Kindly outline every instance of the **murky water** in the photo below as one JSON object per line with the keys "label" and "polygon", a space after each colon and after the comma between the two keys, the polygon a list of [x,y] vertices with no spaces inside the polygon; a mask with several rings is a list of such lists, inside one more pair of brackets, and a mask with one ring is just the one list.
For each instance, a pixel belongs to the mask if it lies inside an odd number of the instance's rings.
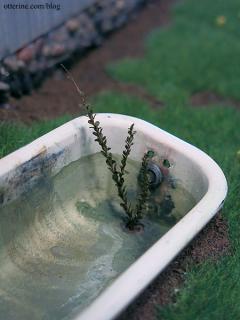
{"label": "murky water", "polygon": [[[124,215],[119,206],[119,201],[102,155],[98,154],[81,159],[69,165],[53,178],[43,177],[42,181],[31,191],[9,205],[0,209],[0,319],[8,320],[57,319],[70,319],[72,315],[84,308],[123,271],[167,231],[182,216],[194,206],[195,202],[191,196],[179,186],[166,179],[162,186],[154,192],[148,206],[148,217],[144,219],[144,232],[132,234],[123,230],[123,219]],[[127,183],[129,187],[129,197],[134,198],[135,194],[136,178],[140,166],[131,160],[127,169],[130,173],[127,178]]]}

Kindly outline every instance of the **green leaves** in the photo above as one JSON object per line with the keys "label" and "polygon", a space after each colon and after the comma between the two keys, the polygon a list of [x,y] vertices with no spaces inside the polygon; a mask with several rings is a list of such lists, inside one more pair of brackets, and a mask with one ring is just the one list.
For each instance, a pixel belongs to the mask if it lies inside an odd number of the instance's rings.
{"label": "green leaves", "polygon": [[127,228],[133,229],[139,222],[142,217],[146,202],[148,198],[149,190],[149,184],[147,170],[147,165],[150,158],[154,156],[154,151],[149,151],[144,154],[142,161],[142,166],[141,168],[143,179],[142,183],[140,185],[140,191],[138,196],[137,203],[135,209],[133,209],[127,198],[127,189],[125,183],[124,176],[129,173],[125,169],[129,155],[130,155],[131,149],[134,143],[133,142],[136,131],[134,131],[134,122],[128,129],[128,134],[125,141],[125,148],[122,153],[122,158],[120,162],[120,168],[118,171],[116,161],[114,160],[111,152],[108,152],[112,149],[107,145],[107,138],[102,134],[103,130],[100,125],[100,121],[95,121],[95,116],[92,112],[88,106],[88,113],[90,128],[93,129],[93,135],[97,137],[95,140],[100,145],[102,154],[106,159],[106,163],[109,169],[112,174],[112,178],[117,188],[118,192],[118,196],[120,197],[121,201],[120,205],[124,210],[128,218],[127,223]]}
{"label": "green leaves", "polygon": [[125,150],[123,150],[122,154],[122,158],[120,168],[120,177],[123,178],[125,173],[126,173],[125,169],[127,161],[127,159],[131,151],[131,147],[133,144],[134,136],[136,133],[137,132],[133,130],[134,128],[134,123],[129,127],[128,131],[128,135],[125,141]]}

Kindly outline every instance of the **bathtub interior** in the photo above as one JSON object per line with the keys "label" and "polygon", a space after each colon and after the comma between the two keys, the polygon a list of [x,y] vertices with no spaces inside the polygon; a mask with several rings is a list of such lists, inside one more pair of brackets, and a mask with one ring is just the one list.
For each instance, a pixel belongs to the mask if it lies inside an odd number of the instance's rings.
{"label": "bathtub interior", "polygon": [[[102,265],[101,261],[93,261],[91,272],[87,272],[91,281],[83,285],[78,282],[78,265],[83,253],[88,256],[89,251],[83,248],[92,248],[98,241],[96,223],[90,224],[91,220],[78,217],[76,211],[71,208],[73,198],[78,195],[78,177],[74,175],[70,176],[63,184],[61,180],[61,172],[81,159],[90,159],[89,156],[98,154],[100,149],[88,127],[87,118],[79,118],[38,139],[31,144],[19,150],[0,160],[0,198],[1,202],[0,215],[1,222],[0,245],[2,284],[0,288],[2,295],[0,309],[6,320],[10,317],[8,311],[13,305],[13,314],[16,319],[31,319],[32,315],[37,319],[41,319],[46,315],[38,305],[46,306],[49,319],[71,318],[72,310],[79,311],[79,303],[85,290],[90,292],[94,287],[91,302],[103,289],[100,279],[95,277],[97,264]],[[148,124],[136,121],[135,128],[137,132],[131,154],[131,160],[140,162],[145,151],[152,150],[155,154],[153,161],[159,165],[167,177],[172,179],[177,186],[182,186],[195,198],[195,203],[199,202],[208,190],[208,180],[198,163],[192,160],[188,154],[181,152],[181,141],[170,136],[159,129]],[[113,154],[121,155],[128,128],[132,122],[127,118],[116,118],[109,115],[102,117],[101,122],[110,147]],[[110,174],[107,179],[103,179],[105,168],[99,166],[99,162],[88,161],[79,180],[88,181],[90,175],[94,177],[94,182],[101,190],[100,194],[104,197],[114,188]],[[140,256],[139,243],[147,250],[168,229],[163,226],[161,230],[151,227],[147,232],[152,233],[149,243],[138,242],[138,246],[132,243],[132,251],[136,251],[135,255],[119,268],[119,274]],[[21,207],[25,200],[37,207],[39,202],[44,207],[36,214],[21,212]],[[82,246],[83,250],[79,251],[79,241],[76,231],[80,219],[86,227],[83,231],[84,239]],[[114,246],[108,248],[109,238],[107,233],[112,232],[113,244],[116,239],[118,225],[110,225],[111,230],[104,231],[107,235],[104,240],[110,253]],[[61,214],[47,217],[42,211],[49,208],[54,197],[56,204],[56,208]],[[105,274],[109,276],[104,284],[104,288],[111,283],[118,273],[113,274],[113,270],[103,270],[100,278],[104,278]],[[58,193],[52,197],[52,180],[57,176]],[[28,195],[39,183],[43,183],[40,191],[32,197]],[[6,208],[17,202],[17,210],[7,212]],[[122,241],[127,241],[131,249],[131,236],[127,235]],[[163,163],[166,159],[170,162],[170,168],[164,167]],[[93,205],[97,206],[99,197],[91,199]],[[62,274],[71,273],[65,283]],[[71,247],[71,252],[65,249],[68,242]],[[53,304],[62,306],[54,309]],[[62,207],[62,199],[67,199]],[[58,290],[59,282],[62,287]],[[67,212],[73,212],[70,216]],[[19,310],[18,304],[22,306]]]}

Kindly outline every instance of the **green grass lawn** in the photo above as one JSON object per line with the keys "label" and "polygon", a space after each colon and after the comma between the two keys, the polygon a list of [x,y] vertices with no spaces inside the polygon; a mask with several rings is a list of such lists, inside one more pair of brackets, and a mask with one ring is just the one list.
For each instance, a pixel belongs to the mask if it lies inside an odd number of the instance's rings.
{"label": "green grass lawn", "polygon": [[[215,0],[211,2],[207,0],[196,1],[196,0],[183,1],[175,8],[173,18],[173,25],[165,29],[163,28],[152,33],[148,38],[146,42],[146,53],[143,59],[126,59],[109,67],[108,69],[111,75],[116,78],[124,81],[141,85],[145,87],[151,93],[163,101],[169,104],[186,104],[189,96],[195,92],[207,90],[213,91],[221,95],[230,97],[240,99],[240,66],[239,62],[240,50],[240,43],[239,39],[240,29],[240,6],[239,1],[233,0]],[[216,18],[221,14],[227,16],[226,25],[220,27],[216,25]]]}
{"label": "green grass lawn", "polygon": [[70,116],[66,116],[59,119],[37,123],[31,127],[21,124],[16,124],[5,122],[0,122],[0,158],[29,143],[40,136],[52,130],[61,125],[72,118]]}
{"label": "green grass lawn", "polygon": [[[217,161],[226,175],[229,186],[229,192],[223,213],[229,224],[229,232],[232,248],[232,255],[221,258],[217,263],[207,261],[197,267],[193,266],[189,268],[184,285],[178,293],[176,302],[168,307],[159,309],[157,318],[169,320],[212,320],[227,319],[231,320],[240,319],[240,229],[239,225],[240,207],[240,162],[236,154],[240,147],[240,111],[230,106],[204,106],[197,108],[190,105],[190,96],[199,91],[212,91],[222,96],[240,100],[240,43],[239,39],[240,31],[240,3],[236,0],[223,0],[207,1],[185,0],[174,8],[172,26],[153,32],[146,41],[146,55],[140,59],[124,60],[108,67],[108,72],[116,79],[142,86],[149,92],[165,103],[165,107],[158,109],[153,109],[145,102],[134,97],[111,92],[107,92],[97,96],[93,100],[94,107],[96,112],[113,112],[127,114],[145,119],[195,145],[206,152]],[[3,123],[0,126],[0,155],[2,156],[21,146],[62,123],[68,118],[38,124],[30,128],[28,127]],[[216,20],[218,16],[225,16],[225,23],[221,26],[217,25]]]}

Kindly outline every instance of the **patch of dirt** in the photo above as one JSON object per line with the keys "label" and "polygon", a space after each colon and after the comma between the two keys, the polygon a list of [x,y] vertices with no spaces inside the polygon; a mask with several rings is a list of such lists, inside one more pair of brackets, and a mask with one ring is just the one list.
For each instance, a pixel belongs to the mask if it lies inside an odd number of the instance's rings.
{"label": "patch of dirt", "polygon": [[195,107],[199,107],[203,106],[214,105],[233,106],[233,107],[240,108],[240,102],[230,98],[225,98],[213,92],[209,91],[205,91],[203,92],[199,92],[194,94],[190,99],[190,104]]}
{"label": "patch of dirt", "polygon": [[167,268],[164,272],[157,277],[154,281],[123,313],[119,316],[117,320],[156,320],[156,306],[164,306],[175,301],[175,296],[177,292],[183,284],[186,272],[190,264],[198,264],[208,259],[215,261],[221,256],[230,253],[230,244],[228,236],[228,226],[226,220],[219,213],[199,234],[191,243]]}
{"label": "patch of dirt", "polygon": [[[105,40],[100,48],[90,50],[84,57],[80,58],[78,62],[74,63],[73,67],[71,71],[75,79],[83,91],[90,97],[102,91],[111,90],[135,95],[148,102],[154,107],[160,107],[162,103],[148,94],[143,89],[133,85],[122,84],[110,78],[106,73],[105,68],[106,64],[113,62],[126,57],[141,57],[144,53],[144,41],[147,34],[155,28],[168,24],[170,20],[170,8],[176,0],[152,0],[140,11],[122,28],[114,32]],[[82,112],[79,107],[79,97],[75,89],[70,81],[66,79],[66,76],[58,72],[55,76],[45,81],[43,85],[38,91],[34,91],[30,96],[25,96],[19,100],[11,99],[10,104],[14,107],[7,110],[0,109],[0,120],[18,120],[26,123],[30,123],[37,120],[50,119],[66,114],[78,115]]]}

